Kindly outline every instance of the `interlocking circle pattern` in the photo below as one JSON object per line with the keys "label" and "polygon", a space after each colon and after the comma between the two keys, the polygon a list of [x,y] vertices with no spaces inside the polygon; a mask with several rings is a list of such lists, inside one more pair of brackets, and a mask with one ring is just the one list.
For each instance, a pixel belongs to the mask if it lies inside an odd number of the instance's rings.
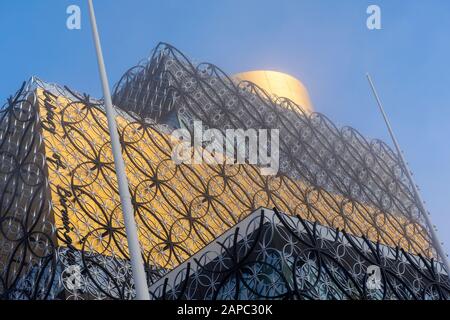
{"label": "interlocking circle pattern", "polygon": [[[410,269],[419,275],[423,265],[383,264],[384,252],[366,259],[398,276],[384,276],[390,287],[401,282],[408,294],[387,287],[381,297],[418,298],[445,298],[447,293],[440,277],[439,264],[421,213],[396,155],[383,142],[366,140],[352,128],[337,129],[323,114],[303,114],[300,107],[285,99],[272,97],[251,83],[234,81],[212,64],[194,65],[172,46],[159,45],[151,59],[127,72],[116,87],[114,98],[119,132],[149,286],[155,284],[261,207],[274,208],[286,213],[289,224],[306,225],[315,223],[335,234],[337,241],[326,242],[326,251],[314,232],[303,242],[297,239],[296,230],[285,227],[276,232],[287,245],[252,254],[256,260],[236,279],[223,284],[210,298],[248,297],[263,298],[311,298],[342,297],[367,298],[358,273],[369,246],[381,247],[424,262],[431,270],[415,282],[409,280]],[[48,84],[34,78],[7,101],[0,111],[0,299],[131,299],[135,294],[106,118],[102,102],[60,86]],[[262,176],[257,165],[177,165],[170,159],[176,142],[170,134],[175,128],[185,127],[191,130],[194,120],[201,120],[207,127],[222,130],[230,128],[280,129],[281,170],[278,176]],[[251,238],[267,229],[267,223],[250,233],[236,233],[236,241],[228,243],[237,256],[225,257],[207,279],[198,272],[198,286],[214,280],[214,271],[245,260],[249,243],[255,249],[276,236],[269,233],[266,238]],[[174,288],[164,293],[189,297],[197,293]],[[279,267],[285,264],[299,279],[289,281]],[[423,283],[438,281],[424,295]],[[345,245],[350,239],[365,239],[362,243]],[[271,272],[264,281],[258,277],[265,269]],[[235,290],[237,281],[241,281],[246,291]],[[340,269],[333,280],[328,270]],[[350,255],[353,260],[343,263]],[[288,287],[294,282],[298,288]]]}

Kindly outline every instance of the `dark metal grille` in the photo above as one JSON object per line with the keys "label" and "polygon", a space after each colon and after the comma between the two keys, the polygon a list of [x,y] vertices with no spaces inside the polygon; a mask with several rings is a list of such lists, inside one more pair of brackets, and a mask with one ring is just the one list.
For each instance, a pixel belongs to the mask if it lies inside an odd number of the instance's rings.
{"label": "dark metal grille", "polygon": [[[278,299],[314,300],[422,300],[449,299],[450,290],[447,277],[442,272],[442,267],[431,261],[419,256],[410,255],[403,250],[391,248],[374,243],[364,238],[355,237],[343,232],[326,228],[298,217],[294,217],[263,209],[257,211],[224,235],[215,243],[207,247],[151,287],[156,299],[207,300],[255,300]],[[378,286],[370,286],[371,274],[366,272],[370,266],[376,266],[380,270]]]}

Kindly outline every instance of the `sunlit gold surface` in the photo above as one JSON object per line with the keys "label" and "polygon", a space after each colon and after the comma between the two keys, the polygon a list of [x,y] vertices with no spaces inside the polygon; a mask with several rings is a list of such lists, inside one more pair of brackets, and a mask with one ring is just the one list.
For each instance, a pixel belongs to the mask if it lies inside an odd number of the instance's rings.
{"label": "sunlit gold surface", "polygon": [[[140,240],[148,263],[170,269],[175,267],[259,207],[276,207],[285,212],[334,228],[353,231],[355,235],[366,235],[369,239],[393,246],[400,244],[408,251],[424,253],[428,250],[421,226],[394,215],[382,213],[375,208],[349,201],[340,196],[313,189],[302,182],[283,177],[264,177],[259,174],[259,168],[249,165],[230,166],[186,165],[176,166],[170,158],[174,143],[170,136],[150,126],[143,128],[140,123],[127,121],[124,117],[118,117],[118,126],[126,146],[124,155],[131,193],[135,201],[135,210]],[[40,116],[42,120],[51,119],[55,126],[55,133],[42,129],[48,161],[48,170],[55,223],[61,240],[63,232],[73,240],[72,244],[75,248],[123,259],[128,253],[115,174],[105,115],[100,108],[89,107],[79,102],[72,103],[64,97],[45,98],[41,89],[38,93],[40,104]],[[53,109],[44,107],[44,99]],[[401,242],[408,237],[413,243]],[[375,225],[384,231],[376,230]],[[66,245],[60,241],[59,245]]]}
{"label": "sunlit gold surface", "polygon": [[235,75],[234,78],[243,81],[248,81],[254,83],[269,93],[275,96],[288,98],[301,107],[303,111],[309,113],[313,112],[313,109],[308,92],[304,85],[300,81],[289,75],[280,72],[272,71],[249,71],[251,72],[246,72]]}

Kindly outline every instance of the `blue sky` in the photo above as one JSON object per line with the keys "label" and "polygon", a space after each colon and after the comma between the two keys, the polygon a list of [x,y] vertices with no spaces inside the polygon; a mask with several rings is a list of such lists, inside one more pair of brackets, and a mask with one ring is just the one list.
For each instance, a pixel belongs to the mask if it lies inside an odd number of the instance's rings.
{"label": "blue sky", "polygon": [[[449,145],[450,131],[450,2],[446,0],[340,0],[159,0],[94,0],[103,43],[105,58],[111,83],[115,83],[124,71],[148,55],[152,48],[160,41],[171,43],[195,60],[213,62],[230,74],[255,69],[268,69],[286,72],[302,80],[309,90],[315,109],[325,114],[340,126],[352,125],[366,136],[390,141],[365,79],[366,71],[372,74],[399,139],[441,237],[449,252],[450,244],[450,149]],[[101,93],[87,12],[86,1],[68,0],[1,0],[0,5],[0,98],[2,102],[19,87],[21,82],[35,75],[47,81],[59,83],[100,97]],[[70,32],[66,27],[66,7],[76,3],[82,7],[82,30]],[[382,30],[370,31],[366,28],[366,8],[371,4],[378,4],[382,11]]]}

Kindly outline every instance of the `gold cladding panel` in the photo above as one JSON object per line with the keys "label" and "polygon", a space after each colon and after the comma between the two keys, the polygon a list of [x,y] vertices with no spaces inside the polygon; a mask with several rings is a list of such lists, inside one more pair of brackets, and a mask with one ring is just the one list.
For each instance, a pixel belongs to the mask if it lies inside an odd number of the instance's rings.
{"label": "gold cladding panel", "polygon": [[[124,141],[124,156],[131,193],[134,203],[140,241],[148,264],[172,269],[259,207],[276,207],[280,210],[331,227],[341,229],[358,236],[365,235],[371,240],[392,246],[400,245],[409,252],[431,254],[422,227],[398,215],[380,212],[376,209],[312,187],[285,177],[264,177],[259,174],[259,168],[249,165],[222,166],[196,165],[175,166],[170,157],[174,143],[169,135],[163,134],[154,127],[136,122],[131,122],[119,116],[117,120],[119,130]],[[73,102],[64,97],[53,97],[39,90],[40,114],[45,142],[52,202],[60,246],[67,246],[68,240],[75,249],[120,259],[127,258],[127,245],[105,115],[101,109],[81,102]]]}

